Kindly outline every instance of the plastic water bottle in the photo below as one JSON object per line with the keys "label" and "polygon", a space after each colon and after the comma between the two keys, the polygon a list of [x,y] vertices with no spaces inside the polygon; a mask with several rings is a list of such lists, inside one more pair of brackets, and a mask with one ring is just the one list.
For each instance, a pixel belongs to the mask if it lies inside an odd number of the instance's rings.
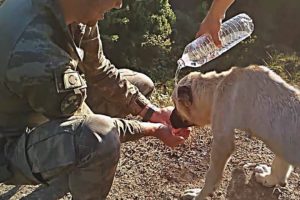
{"label": "plastic water bottle", "polygon": [[220,48],[216,47],[210,36],[206,35],[202,35],[187,45],[184,50],[182,57],[178,61],[178,66],[175,77],[175,82],[177,77],[180,70],[185,67],[199,67],[217,57],[231,48],[246,38],[250,36],[254,29],[254,25],[252,20],[247,14],[243,13],[237,15],[230,19],[222,23],[219,35],[222,45]]}

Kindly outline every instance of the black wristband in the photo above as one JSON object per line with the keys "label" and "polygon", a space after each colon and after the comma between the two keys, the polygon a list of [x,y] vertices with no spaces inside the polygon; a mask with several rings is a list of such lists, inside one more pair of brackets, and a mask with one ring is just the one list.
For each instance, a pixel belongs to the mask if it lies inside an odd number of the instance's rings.
{"label": "black wristband", "polygon": [[146,107],[149,103],[149,100],[144,97],[145,98],[138,98],[135,100],[136,104],[142,108],[142,109]]}
{"label": "black wristband", "polygon": [[142,120],[142,121],[146,122],[149,121],[155,111],[153,108],[149,107],[148,108]]}

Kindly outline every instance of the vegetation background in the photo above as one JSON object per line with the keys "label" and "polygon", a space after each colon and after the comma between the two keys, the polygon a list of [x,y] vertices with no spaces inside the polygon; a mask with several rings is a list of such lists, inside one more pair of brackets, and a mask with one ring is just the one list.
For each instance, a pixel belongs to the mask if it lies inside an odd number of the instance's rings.
{"label": "vegetation background", "polygon": [[[187,1],[177,0],[123,0],[123,9],[113,11],[107,15],[104,21],[100,22],[100,27],[106,55],[119,67],[126,67],[142,71],[149,74],[154,80],[164,83],[172,79],[175,71],[177,67],[176,62],[181,55],[185,46],[194,39],[195,34],[201,21],[204,17],[211,3],[211,0],[191,0]],[[239,13],[245,12],[254,19],[255,31],[251,38],[229,51],[215,60],[205,65],[201,68],[196,70],[205,72],[212,70],[222,71],[234,65],[243,67],[252,64],[266,64],[271,65],[274,70],[286,78],[292,79],[292,82],[297,82],[298,75],[296,70],[299,65],[300,35],[300,28],[299,24],[300,14],[300,0],[273,0],[239,1],[237,0],[227,12],[226,19],[227,19]]]}

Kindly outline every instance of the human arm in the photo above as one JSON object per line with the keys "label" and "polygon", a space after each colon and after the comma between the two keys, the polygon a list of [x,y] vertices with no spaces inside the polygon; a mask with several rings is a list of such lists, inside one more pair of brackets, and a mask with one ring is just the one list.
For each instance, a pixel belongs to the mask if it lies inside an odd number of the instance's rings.
{"label": "human arm", "polygon": [[33,21],[27,28],[20,37],[11,53],[9,64],[4,73],[5,79],[5,84],[12,93],[24,103],[23,109],[27,111],[22,114],[33,113],[38,113],[43,115],[50,119],[53,119],[70,116],[80,108],[85,99],[85,92],[86,86],[85,82],[77,70],[77,61],[64,49],[65,45],[62,41],[63,35],[57,29],[57,33],[50,31],[54,28],[45,22],[42,28],[38,26],[41,21]]}
{"label": "human arm", "polygon": [[[78,86],[76,91],[72,90],[65,90],[59,87],[64,85],[64,79],[66,71],[70,72],[70,68],[75,74],[75,67],[71,65],[72,62],[69,57],[59,53],[57,54],[60,50],[57,45],[53,44],[51,41],[41,40],[39,45],[43,48],[31,48],[30,44],[35,44],[32,42],[22,40],[28,45],[25,50],[23,44],[17,44],[10,61],[10,65],[6,73],[6,84],[10,91],[24,101],[24,105],[28,105],[30,109],[26,111],[30,113],[33,112],[42,114],[53,120],[66,118],[72,116],[82,106],[85,97],[84,88]],[[183,143],[185,139],[184,136],[173,134],[171,128],[165,125],[156,123],[141,122],[133,120],[128,120],[113,118],[101,115],[103,120],[113,120],[121,141],[123,142],[136,140],[143,137],[149,137],[151,136],[159,139],[167,145],[173,147]],[[78,92],[82,92],[82,98],[76,99],[76,98],[68,102],[66,99],[69,96],[73,97]],[[95,126],[102,125],[97,123]]]}
{"label": "human arm", "polygon": [[[98,26],[90,27],[85,26],[80,24],[73,24],[72,27],[72,32],[74,33],[76,42],[79,47],[84,50],[84,58],[82,64],[80,68],[86,76],[87,82],[90,87],[89,93],[93,93],[99,94],[114,104],[118,105],[119,109],[129,114],[138,115],[145,106],[150,103],[148,99],[132,84],[124,77],[122,75],[119,71],[105,56],[103,52]],[[98,104],[99,99],[97,95],[88,95],[88,103],[93,107]]]}
{"label": "human arm", "polygon": [[133,120],[115,119],[115,126],[117,127],[121,142],[124,142],[131,141],[139,139],[143,137],[154,137],[160,140],[161,141],[166,145],[170,147],[174,147],[184,143],[185,139],[188,137],[189,133],[188,131],[181,132],[176,134],[172,130],[172,128],[163,124],[159,123],[141,122]]}
{"label": "human arm", "polygon": [[219,47],[221,46],[221,42],[219,37],[219,33],[221,26],[222,21],[225,17],[225,14],[228,8],[233,4],[234,0],[214,0],[206,16],[202,22],[201,23],[198,31],[196,35],[196,37],[198,37],[204,34],[210,34],[215,44]]}
{"label": "human arm", "polygon": [[[149,104],[144,107],[144,109],[138,114],[144,118],[146,117],[146,120],[143,121],[148,121],[157,123],[170,124],[169,121],[169,120],[172,110],[175,108],[171,106],[161,108],[157,107],[156,106],[152,104]],[[153,110],[152,111],[150,116],[144,116],[149,114],[149,110]]]}
{"label": "human arm", "polygon": [[[99,33],[98,26],[93,27],[89,27],[79,24],[74,24],[72,27],[72,31],[75,35],[77,45],[81,47],[85,52],[83,63],[83,70],[85,73],[87,78],[88,84],[94,84],[92,93],[100,93],[112,102],[118,103],[118,104],[122,110],[129,110],[131,114],[140,115],[145,121],[156,122],[167,124],[172,108],[159,108],[155,106],[149,101],[128,81],[122,77],[114,65],[112,65],[108,59],[106,59],[103,53],[102,46]],[[92,105],[95,101],[95,105],[99,100],[96,95],[90,95],[87,101]],[[150,113],[148,108],[152,108],[152,112]]]}
{"label": "human arm", "polygon": [[129,120],[118,118],[112,118],[108,116],[99,114],[91,114],[85,119],[88,126],[92,131],[99,130],[99,126],[104,133],[111,132],[118,135],[121,143],[138,140],[144,137],[154,137],[162,141],[166,145],[170,147],[174,147],[178,145],[183,143],[187,137],[186,133],[176,134],[172,132],[170,127],[164,125],[159,123],[142,122],[135,120]]}

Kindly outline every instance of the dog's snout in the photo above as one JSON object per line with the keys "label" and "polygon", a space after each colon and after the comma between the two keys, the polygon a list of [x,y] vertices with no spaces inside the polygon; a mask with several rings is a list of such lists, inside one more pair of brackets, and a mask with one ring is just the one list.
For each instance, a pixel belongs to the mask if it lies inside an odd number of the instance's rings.
{"label": "dog's snout", "polygon": [[187,121],[182,119],[179,115],[177,109],[176,111],[176,107],[172,112],[170,118],[170,120],[172,127],[177,129],[178,128],[186,128],[192,126],[193,126],[193,124]]}

